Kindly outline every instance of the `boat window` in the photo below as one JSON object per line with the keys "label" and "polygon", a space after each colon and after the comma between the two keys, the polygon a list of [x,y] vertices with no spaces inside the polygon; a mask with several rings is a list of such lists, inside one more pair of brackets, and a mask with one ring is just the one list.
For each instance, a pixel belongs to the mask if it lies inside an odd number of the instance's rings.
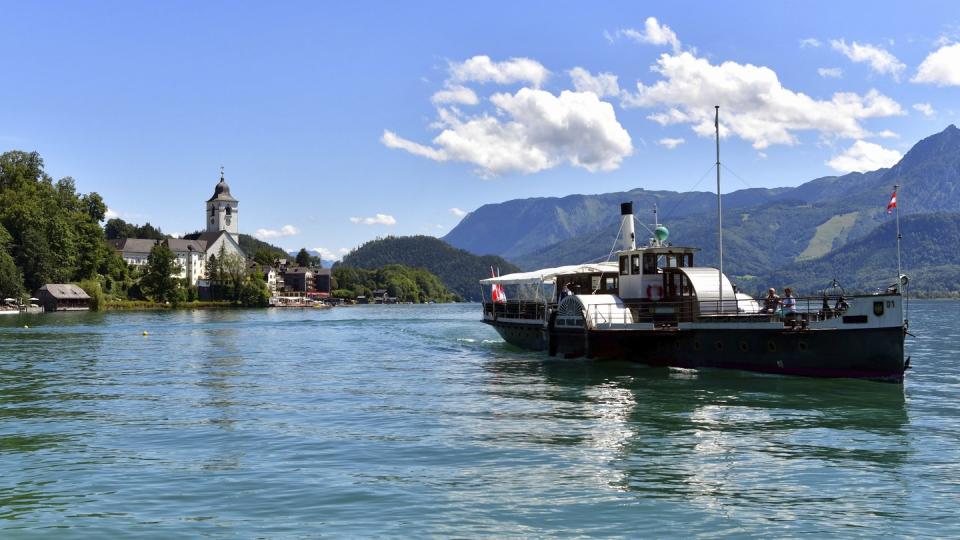
{"label": "boat window", "polygon": [[688,253],[685,257],[686,257],[686,267],[693,267],[693,255],[692,253]]}
{"label": "boat window", "polygon": [[598,275],[594,275],[596,276],[591,276],[591,291],[595,291],[599,290],[601,281],[601,277]]}
{"label": "boat window", "polygon": [[605,278],[605,290],[609,291],[613,291],[617,290],[618,284],[618,278],[614,276],[609,276]]}
{"label": "boat window", "polygon": [[678,266],[677,261],[677,255],[673,254],[666,255],[665,268],[674,268]]}
{"label": "boat window", "polygon": [[628,256],[621,256],[619,259],[619,267],[620,275],[629,275],[628,262]]}
{"label": "boat window", "polygon": [[648,253],[644,255],[644,274],[657,274],[657,268],[656,255]]}
{"label": "boat window", "polygon": [[631,274],[636,275],[640,274],[640,258],[639,254],[633,254],[631,257]]}

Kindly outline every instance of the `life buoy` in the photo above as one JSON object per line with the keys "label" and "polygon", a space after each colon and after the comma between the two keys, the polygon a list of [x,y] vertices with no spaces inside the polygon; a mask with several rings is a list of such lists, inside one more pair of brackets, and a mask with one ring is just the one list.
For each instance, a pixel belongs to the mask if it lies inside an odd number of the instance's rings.
{"label": "life buoy", "polygon": [[646,291],[647,299],[656,301],[659,300],[663,297],[663,287],[655,285],[648,285]]}

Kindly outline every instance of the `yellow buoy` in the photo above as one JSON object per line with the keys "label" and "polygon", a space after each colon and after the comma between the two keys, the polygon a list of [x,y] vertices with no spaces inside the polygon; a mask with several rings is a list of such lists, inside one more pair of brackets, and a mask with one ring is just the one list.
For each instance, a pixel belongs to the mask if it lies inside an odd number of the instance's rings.
{"label": "yellow buoy", "polygon": [[147,336],[148,334],[148,332],[147,331],[143,331],[142,334],[143,336]]}

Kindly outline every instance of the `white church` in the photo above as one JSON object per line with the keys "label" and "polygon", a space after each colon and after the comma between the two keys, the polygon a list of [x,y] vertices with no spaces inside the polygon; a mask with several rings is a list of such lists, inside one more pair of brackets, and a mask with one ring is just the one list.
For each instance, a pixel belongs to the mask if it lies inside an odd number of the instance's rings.
{"label": "white church", "polygon": [[226,181],[221,167],[221,175],[211,198],[206,201],[205,222],[205,231],[195,239],[174,239],[159,240],[130,238],[111,240],[112,244],[126,262],[135,267],[146,266],[151,248],[158,243],[164,243],[171,249],[181,270],[177,277],[189,279],[190,284],[196,286],[198,281],[206,278],[206,265],[211,255],[220,255],[221,245],[226,253],[246,257],[239,244],[239,231],[238,200],[231,195],[230,188]]}

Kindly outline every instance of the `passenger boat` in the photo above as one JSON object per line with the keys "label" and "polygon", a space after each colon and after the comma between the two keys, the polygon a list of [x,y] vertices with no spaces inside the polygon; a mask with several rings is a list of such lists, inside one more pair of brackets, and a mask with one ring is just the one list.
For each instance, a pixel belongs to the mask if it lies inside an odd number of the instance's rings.
{"label": "passenger boat", "polygon": [[[821,297],[797,298],[795,307],[790,311],[761,309],[759,301],[735,289],[722,268],[703,267],[695,265],[696,248],[670,245],[666,226],[657,226],[647,246],[636,246],[632,202],[621,204],[621,247],[612,262],[580,264],[481,279],[484,289],[483,322],[492,326],[506,342],[527,349],[546,352],[551,356],[625,359],[651,365],[687,368],[728,368],[778,374],[820,377],[846,377],[902,382],[910,358],[904,359],[904,345],[907,328],[903,306],[906,277],[900,274],[897,283],[882,293],[846,296],[840,288],[827,289]],[[503,286],[512,286],[512,294],[502,295]]]}

